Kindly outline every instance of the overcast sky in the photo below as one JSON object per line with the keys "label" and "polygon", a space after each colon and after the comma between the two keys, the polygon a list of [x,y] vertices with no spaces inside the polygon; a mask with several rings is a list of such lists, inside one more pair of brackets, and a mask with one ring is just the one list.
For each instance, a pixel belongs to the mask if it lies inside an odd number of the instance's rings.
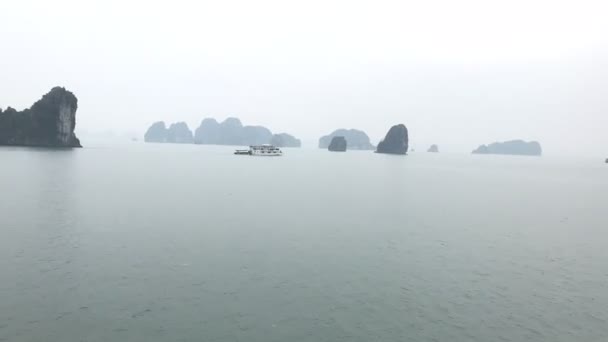
{"label": "overcast sky", "polygon": [[65,86],[80,98],[76,124],[86,146],[86,134],[111,130],[120,134],[133,131],[141,136],[153,121],[186,121],[193,131],[204,117],[238,117],[246,124],[261,124],[276,132],[289,132],[314,147],[318,137],[340,127],[363,129],[376,144],[392,124],[403,123],[409,127],[412,146],[422,149],[435,142],[445,151],[468,152],[481,143],[518,138],[541,141],[547,154],[573,153],[608,156],[608,1],[510,0],[351,1],[315,0],[172,1],[1,0],[0,9],[0,107],[26,108],[54,85]]}

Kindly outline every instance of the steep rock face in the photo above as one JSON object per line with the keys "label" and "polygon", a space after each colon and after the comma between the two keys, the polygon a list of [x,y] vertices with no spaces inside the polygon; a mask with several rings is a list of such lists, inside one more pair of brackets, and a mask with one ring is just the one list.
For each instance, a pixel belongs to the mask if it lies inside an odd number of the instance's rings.
{"label": "steep rock face", "polygon": [[80,142],[74,133],[76,123],[77,99],[74,94],[61,87],[54,87],[31,107],[20,112],[9,107],[4,111],[0,110],[0,145],[34,146],[51,147],[81,147]]}
{"label": "steep rock face", "polygon": [[229,118],[220,124],[220,137],[219,144],[224,145],[244,145],[242,135],[243,126],[240,120],[236,118]]}
{"label": "steep rock face", "polygon": [[243,145],[258,145],[267,144],[271,142],[272,136],[272,132],[268,129],[264,127],[260,126],[244,126],[242,130],[241,137]]}
{"label": "steep rock face", "polygon": [[521,140],[510,140],[512,141],[501,142],[497,142],[487,145],[481,145],[471,153],[476,154],[500,154],[517,155],[542,156],[542,148],[539,142],[534,141],[528,142]]}
{"label": "steep rock face", "polygon": [[345,137],[339,136],[335,136],[337,137],[333,137],[328,148],[329,151],[336,152],[345,152],[347,149],[347,145],[348,145],[347,141]]}
{"label": "steep rock face", "polygon": [[276,134],[272,136],[270,143],[271,144],[277,147],[285,147],[300,148],[301,146],[301,141],[293,136],[286,133],[279,133],[281,134]]}
{"label": "steep rock face", "polygon": [[243,126],[240,120],[236,118],[229,118],[219,124],[215,119],[204,119],[199,127],[195,130],[194,141],[197,144],[235,145],[240,146],[267,144],[277,142],[276,146],[283,147],[300,146],[299,140],[287,134],[283,134],[274,136],[270,130],[262,126]]}
{"label": "steep rock face", "polygon": [[194,142],[193,135],[191,131],[185,122],[179,122],[171,125],[167,131],[166,142],[173,143],[190,144]]}
{"label": "steep rock face", "polygon": [[359,130],[353,129],[348,130],[344,129],[339,129],[326,136],[321,137],[319,141],[319,147],[324,149],[328,148],[330,144],[332,139],[337,136],[345,137],[349,149],[354,150],[374,150],[375,147],[372,145],[368,136],[365,132]]}
{"label": "steep rock face", "polygon": [[409,140],[408,135],[408,131],[405,125],[400,124],[392,127],[387,134],[384,140],[378,144],[377,153],[396,154],[406,154],[408,150],[408,144]]}
{"label": "steep rock face", "polygon": [[439,151],[438,146],[436,144],[432,144],[434,145],[431,145],[427,151],[428,152],[434,153],[438,153]]}
{"label": "steep rock face", "polygon": [[166,142],[167,138],[168,131],[164,122],[160,121],[156,122],[149,127],[144,136],[144,141],[147,142],[162,143]]}
{"label": "steep rock face", "polygon": [[207,118],[202,121],[200,126],[195,131],[194,142],[197,144],[231,145],[242,145],[243,139],[242,140],[243,127],[239,119],[233,118],[229,118],[220,124],[214,118]]}
{"label": "steep rock face", "polygon": [[220,140],[220,125],[215,119],[211,118],[205,118],[201,123],[199,127],[195,130],[194,139],[194,144],[219,144]]}
{"label": "steep rock face", "polygon": [[168,129],[162,120],[151,125],[144,136],[144,141],[150,143],[177,143],[186,144],[193,143],[194,139],[191,131],[185,122],[172,123]]}

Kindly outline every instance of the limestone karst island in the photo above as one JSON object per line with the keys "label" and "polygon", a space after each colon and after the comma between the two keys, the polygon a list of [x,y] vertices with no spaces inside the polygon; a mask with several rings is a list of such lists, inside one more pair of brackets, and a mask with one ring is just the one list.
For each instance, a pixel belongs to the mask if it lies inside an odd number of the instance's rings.
{"label": "limestone karst island", "polygon": [[48,147],[82,147],[79,140],[74,133],[78,103],[76,96],[71,92],[61,87],[54,87],[46,94],[29,108],[22,111],[18,111],[10,107],[3,111],[0,107],[0,145]]}

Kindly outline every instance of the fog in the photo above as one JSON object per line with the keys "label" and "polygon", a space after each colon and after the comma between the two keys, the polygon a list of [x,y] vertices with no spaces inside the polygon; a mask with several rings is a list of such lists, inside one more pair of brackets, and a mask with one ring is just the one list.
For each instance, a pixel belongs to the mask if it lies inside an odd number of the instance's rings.
{"label": "fog", "polygon": [[350,1],[136,1],[8,0],[0,2],[0,80],[0,107],[26,108],[55,85],[65,86],[78,96],[77,133],[86,147],[87,137],[110,131],[116,136],[142,134],[153,121],[186,121],[193,131],[204,117],[238,117],[246,124],[261,124],[276,132],[288,132],[302,139],[306,147],[314,147],[319,137],[338,128],[362,128],[376,144],[392,124],[405,123],[410,131],[411,146],[422,149],[437,142],[443,152],[469,152],[479,144],[517,138],[540,141],[547,155],[608,155],[608,3],[601,1]]}

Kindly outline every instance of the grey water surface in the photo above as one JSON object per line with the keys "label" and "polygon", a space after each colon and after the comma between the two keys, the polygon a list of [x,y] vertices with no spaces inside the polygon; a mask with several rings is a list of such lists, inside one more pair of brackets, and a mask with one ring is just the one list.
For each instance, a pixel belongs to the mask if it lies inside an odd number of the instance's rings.
{"label": "grey water surface", "polygon": [[361,152],[331,153],[323,150],[285,149],[285,156],[276,158],[234,156],[230,147],[133,143],[122,145],[101,145],[73,150],[0,148],[0,341],[386,341],[608,341],[608,167],[601,161],[561,158],[412,153],[404,157]]}

